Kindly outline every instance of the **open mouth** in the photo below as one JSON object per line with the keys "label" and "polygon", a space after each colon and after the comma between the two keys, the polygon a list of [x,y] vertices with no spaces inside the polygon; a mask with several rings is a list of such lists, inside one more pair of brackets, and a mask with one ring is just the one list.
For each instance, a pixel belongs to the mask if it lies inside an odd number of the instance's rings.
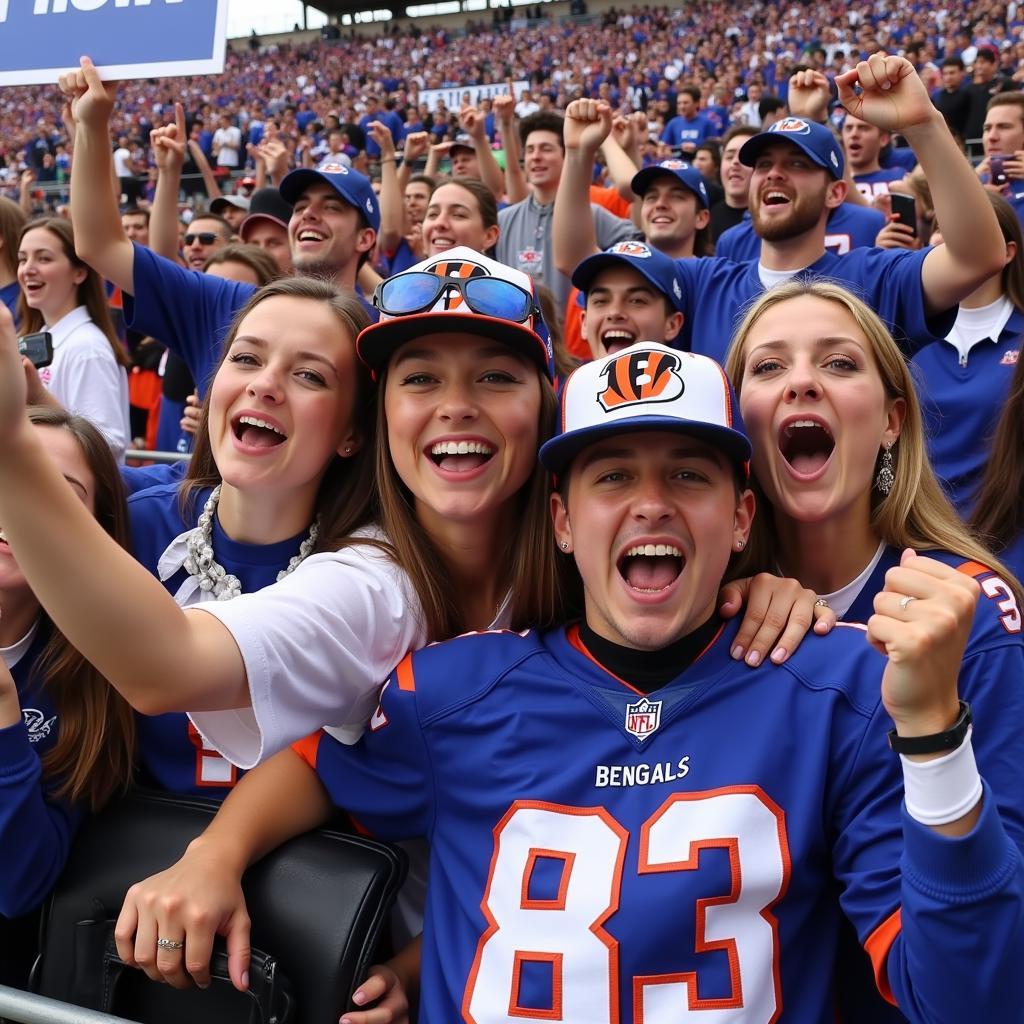
{"label": "open mouth", "polygon": [[318,231],[310,229],[303,229],[296,235],[298,243],[308,242],[317,243],[322,242],[326,239],[326,235]]}
{"label": "open mouth", "polygon": [[614,329],[605,332],[601,337],[601,342],[606,352],[611,355],[634,344],[638,337],[632,332],[622,329]]}
{"label": "open mouth", "polygon": [[287,438],[286,434],[276,425],[261,418],[246,414],[238,417],[233,423],[233,430],[236,438],[244,444],[251,447],[264,448],[274,447],[283,443]]}
{"label": "open mouth", "polygon": [[784,193],[780,191],[774,190],[764,193],[762,201],[762,205],[767,206],[775,206],[788,205],[791,199]]}
{"label": "open mouth", "polygon": [[493,458],[495,450],[492,446],[477,440],[468,440],[456,441],[439,441],[430,447],[430,458],[440,468],[448,472],[459,473],[468,473],[481,467]]}
{"label": "open mouth", "polygon": [[783,457],[796,473],[806,476],[811,475],[822,469],[830,457],[835,447],[835,441],[827,426],[818,420],[804,419],[792,421],[782,428],[779,439],[779,448]]}
{"label": "open mouth", "polygon": [[652,544],[635,545],[627,549],[617,564],[618,571],[629,587],[636,591],[649,594],[658,593],[670,587],[680,575],[685,563],[683,553],[679,548],[672,545]]}

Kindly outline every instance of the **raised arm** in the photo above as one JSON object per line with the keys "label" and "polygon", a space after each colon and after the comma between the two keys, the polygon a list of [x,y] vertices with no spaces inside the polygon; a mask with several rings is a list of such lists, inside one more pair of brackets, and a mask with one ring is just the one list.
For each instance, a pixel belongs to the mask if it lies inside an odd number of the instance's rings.
{"label": "raised arm", "polygon": [[459,117],[460,125],[471,138],[478,161],[481,179],[498,200],[504,195],[504,175],[494,156],[485,132],[485,118],[476,107],[466,106],[461,109]]}
{"label": "raised arm", "polygon": [[427,156],[430,145],[430,137],[428,132],[422,131],[407,134],[403,143],[403,159],[397,173],[399,189],[404,202],[405,189],[413,173],[413,165],[415,161]]}
{"label": "raised arm", "polygon": [[944,311],[957,304],[1002,268],[1005,247],[995,214],[979,180],[957,146],[940,112],[935,108],[912,64],[904,58],[877,54],[836,78],[840,98],[848,111],[886,131],[901,133],[909,142],[932,189],[936,221],[941,224],[944,244],[931,250],[925,258],[922,270],[922,283],[927,311],[931,314]]}
{"label": "raised arm", "polygon": [[[189,151],[202,178],[208,199],[218,198],[223,194],[212,168],[201,146],[194,139],[189,142]],[[182,133],[179,137],[184,137],[184,128],[182,125]]]}
{"label": "raised arm", "polygon": [[372,121],[367,126],[367,133],[380,147],[381,181],[380,202],[381,224],[377,240],[379,250],[389,256],[395,252],[401,242],[404,213],[402,193],[399,189],[395,148],[392,134],[387,125],[380,121]]}
{"label": "raised arm", "polygon": [[83,56],[80,70],[61,75],[60,88],[71,101],[72,116],[76,126],[76,142],[70,182],[71,211],[78,255],[101,275],[129,294],[133,293],[134,248],[122,229],[117,197],[112,188],[113,165],[109,139],[109,123],[116,92],[114,84],[104,84],[90,59]]}
{"label": "raised arm", "polygon": [[179,257],[178,214],[178,196],[186,145],[190,145],[199,150],[198,143],[186,143],[184,110],[180,103],[175,103],[175,124],[156,129],[151,132],[150,139],[158,172],[157,183],[151,212],[150,231],[150,249],[167,258],[177,261]]}
{"label": "raised arm", "polygon": [[589,191],[596,153],[610,134],[612,119],[609,105],[602,101],[583,99],[569,103],[564,119],[565,161],[555,200],[553,218],[553,252],[556,268],[569,276],[580,262],[598,250],[594,219],[589,200]]}
{"label": "raised arm", "polygon": [[519,140],[515,123],[515,103],[514,90],[509,82],[510,93],[496,96],[493,103],[493,110],[500,130],[505,157],[505,193],[507,202],[513,204],[526,198],[530,192],[520,160]]}

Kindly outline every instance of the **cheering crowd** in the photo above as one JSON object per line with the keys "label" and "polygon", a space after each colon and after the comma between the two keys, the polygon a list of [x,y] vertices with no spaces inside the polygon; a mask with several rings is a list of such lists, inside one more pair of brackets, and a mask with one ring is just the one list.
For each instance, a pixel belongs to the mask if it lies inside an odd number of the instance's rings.
{"label": "cheering crowd", "polygon": [[[230,53],[224,77],[108,84],[87,58],[50,90],[4,89],[0,221],[0,761],[0,981],[23,987],[34,950],[23,936],[61,874],[80,824],[134,784],[224,803],[177,863],[128,889],[114,935],[121,960],[174,987],[208,986],[214,936],[225,937],[232,984],[249,987],[249,923],[240,878],[261,856],[345,810],[358,830],[406,846],[410,866],[378,964],[338,1013],[342,1022],[544,1020],[675,1022],[705,1013],[742,1021],[1024,1021],[1024,621],[1024,475],[1019,426],[1024,409],[1024,94],[1017,8],[980,0],[958,15],[920,5],[635,8],[573,22],[393,35]],[[133,447],[181,452],[178,463],[133,466]],[[457,109],[420,94],[466,85]],[[474,85],[511,83],[488,99]]]}

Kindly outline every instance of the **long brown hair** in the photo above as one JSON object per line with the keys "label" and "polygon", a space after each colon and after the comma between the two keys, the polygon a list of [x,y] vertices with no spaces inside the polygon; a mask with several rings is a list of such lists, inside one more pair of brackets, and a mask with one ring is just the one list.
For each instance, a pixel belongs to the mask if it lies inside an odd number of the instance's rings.
{"label": "long brown hair", "polygon": [[1024,419],[1024,359],[1018,358],[1009,393],[997,424],[985,470],[979,485],[977,500],[969,524],[979,537],[1001,551],[1010,544],[1024,527],[1024,460],[1021,442],[1021,424]]}
{"label": "long brown hair", "polygon": [[[42,217],[30,221],[23,227],[19,236],[19,248],[27,232],[36,229],[45,229],[55,236],[73,268],[85,270],[86,276],[77,288],[76,295],[78,305],[85,306],[92,321],[106,337],[119,365],[126,367],[130,366],[130,361],[116,334],[110,312],[102,278],[96,271],[79,259],[76,252],[72,227],[69,221],[60,217]],[[44,319],[41,312],[28,306],[23,289],[18,300],[18,314],[21,332],[28,334],[42,330],[44,326]]]}
{"label": "long brown hair", "polygon": [[4,197],[0,197],[0,260],[7,275],[13,278],[17,272],[17,250],[22,231],[27,219],[25,214],[17,203]]}
{"label": "long brown hair", "polygon": [[[387,422],[382,398],[378,401],[376,478],[381,524],[392,548],[395,561],[408,573],[424,614],[423,626],[429,641],[446,640],[470,629],[463,615],[455,582],[441,555],[416,516],[412,494],[400,478],[390,456]],[[511,593],[510,627],[516,629],[554,625],[562,617],[567,585],[564,578],[565,567],[558,560],[549,510],[550,477],[538,464],[518,494],[518,505],[513,520],[516,525],[499,565],[499,579]],[[538,440],[539,444],[551,436],[557,416],[557,399],[547,379],[541,376],[541,405]],[[386,369],[380,378],[380,395],[384,393],[388,373]]]}
{"label": "long brown hair", "polygon": [[[57,742],[42,758],[44,776],[56,781],[54,796],[74,803],[81,802],[94,811],[102,807],[112,795],[127,788],[133,774],[135,719],[131,707],[52,623],[49,637],[36,667],[45,690],[52,699],[58,714],[59,727]],[[51,406],[29,407],[28,416],[34,425],[64,430],[74,438],[89,466],[95,482],[95,517],[105,531],[126,550],[131,549],[126,500],[120,474],[108,443],[88,420]]]}
{"label": "long brown hair", "polygon": [[1024,312],[1024,236],[1019,219],[1014,209],[1004,197],[990,193],[986,193],[994,209],[1005,243],[1015,243],[1015,255],[1004,267],[1001,273],[1001,283],[1003,295],[1009,298],[1015,308]]}
{"label": "long brown hair", "polygon": [[[887,545],[920,551],[944,550],[987,566],[1009,581],[1020,594],[1020,585],[1003,564],[969,532],[950,503],[936,477],[928,457],[921,408],[906,360],[880,318],[871,308],[840,285],[828,281],[798,278],[764,292],[750,307],[734,337],[724,365],[739,396],[744,380],[744,345],[751,330],[768,310],[788,300],[804,296],[816,297],[843,307],[853,318],[865,336],[889,400],[903,399],[906,411],[897,443],[891,449],[895,482],[887,496],[872,487],[870,524],[875,534]],[[769,569],[775,565],[772,505],[753,481],[759,507],[748,548],[749,556],[740,563],[743,569]]]}
{"label": "long brown hair", "polygon": [[[372,424],[373,383],[368,370],[357,359],[355,378],[352,383],[355,393],[353,412],[354,425],[364,441],[359,450],[349,458],[333,457],[320,484],[315,509],[321,525],[316,551],[334,550],[342,546],[352,531],[365,524],[372,516],[374,505],[372,479],[374,436]],[[308,277],[291,277],[275,281],[256,292],[235,316],[224,342],[218,366],[223,363],[244,319],[256,306],[270,298],[281,296],[300,298],[322,303],[330,309],[354,345],[359,331],[369,323],[368,315],[355,293],[320,279]],[[196,434],[193,453],[180,492],[182,517],[190,521],[195,515],[196,500],[200,491],[222,483],[209,439],[209,396],[207,392]]]}

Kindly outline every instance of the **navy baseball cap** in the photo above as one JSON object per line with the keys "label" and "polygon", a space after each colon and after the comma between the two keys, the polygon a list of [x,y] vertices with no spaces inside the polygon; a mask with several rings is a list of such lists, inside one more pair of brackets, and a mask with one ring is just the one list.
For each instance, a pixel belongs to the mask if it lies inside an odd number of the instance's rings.
{"label": "navy baseball cap", "polygon": [[279,189],[272,186],[268,186],[253,193],[250,203],[248,216],[239,224],[238,233],[245,242],[247,232],[250,227],[260,220],[268,220],[286,229],[292,214],[292,207],[281,195]]}
{"label": "navy baseball cap", "polygon": [[631,179],[631,187],[636,196],[643,196],[656,178],[667,174],[675,177],[696,196],[700,206],[705,209],[709,208],[709,196],[703,177],[699,171],[686,161],[675,159],[669,159],[641,170]]}
{"label": "navy baseball cap", "polygon": [[315,168],[302,168],[291,171],[281,182],[280,194],[289,204],[294,204],[310,185],[320,182],[325,182],[332,187],[345,202],[354,207],[362,214],[368,225],[376,231],[380,230],[380,213],[378,201],[368,177],[336,161],[327,160]]}
{"label": "navy baseball cap", "polygon": [[768,129],[750,137],[739,151],[739,159],[745,165],[752,166],[764,148],[779,141],[788,141],[800,148],[812,161],[838,179],[844,176],[844,159],[842,149],[829,127],[797,117],[789,116],[776,122]]}
{"label": "navy baseball cap", "polygon": [[577,266],[572,276],[572,284],[585,296],[589,291],[597,275],[608,267],[624,265],[634,269],[650,282],[656,291],[665,295],[679,312],[685,312],[682,282],[674,260],[658,250],[641,241],[624,241],[585,259]]}
{"label": "navy baseball cap", "polygon": [[575,457],[586,448],[605,437],[641,431],[676,432],[702,439],[720,449],[734,462],[745,478],[748,474],[751,446],[743,424],[735,392],[722,367],[709,357],[679,350],[655,342],[640,342],[609,356],[583,364],[570,374],[561,390],[558,432],[540,448],[540,462],[555,475],[563,475]]}
{"label": "navy baseball cap", "polygon": [[466,149],[475,152],[475,147],[471,138],[467,133],[460,133],[456,135],[449,148],[449,153],[456,149]]}

